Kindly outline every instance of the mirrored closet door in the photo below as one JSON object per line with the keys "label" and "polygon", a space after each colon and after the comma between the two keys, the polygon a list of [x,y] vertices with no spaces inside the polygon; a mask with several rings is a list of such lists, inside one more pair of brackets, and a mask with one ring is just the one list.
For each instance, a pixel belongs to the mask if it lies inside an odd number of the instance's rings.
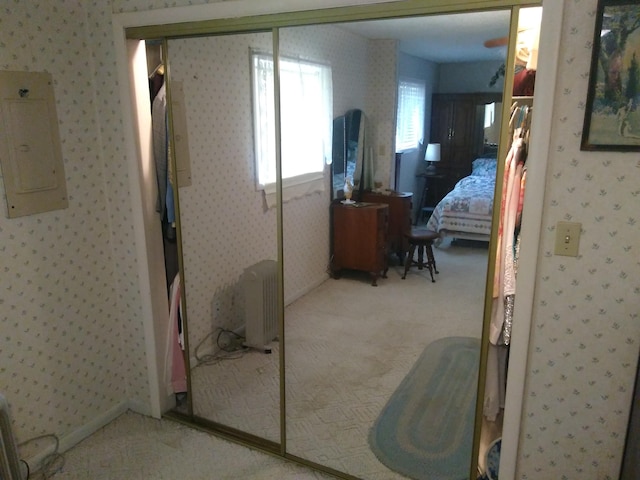
{"label": "mirrored closet door", "polygon": [[[439,117],[432,113],[432,96],[441,94],[468,99],[482,91],[457,122],[475,129],[457,133],[469,144],[465,158],[455,163],[443,155],[437,179],[455,184],[460,171],[471,175],[473,161],[480,156],[492,161],[491,187],[495,181],[497,138],[484,138],[484,98],[501,100],[502,78],[492,90],[488,83],[504,61],[506,50],[490,51],[482,45],[482,33],[466,53],[458,49],[455,63],[442,51],[457,42],[454,25],[473,25],[488,37],[509,33],[510,10],[476,13],[280,28],[280,56],[331,68],[333,120],[360,110],[362,135],[346,140],[344,159],[351,157],[350,150],[364,152],[356,168],[334,165],[324,170],[326,188],[286,202],[283,208],[285,284],[285,333],[286,449],[289,454],[358,478],[419,478],[427,472],[436,479],[452,474],[465,479],[470,469],[488,257],[489,227],[480,241],[466,240],[464,232],[444,237],[433,250],[438,270],[433,284],[428,269],[410,268],[404,279],[406,242],[384,252],[383,270],[372,285],[372,269],[354,262],[335,272],[335,253],[343,242],[353,242],[352,255],[371,249],[378,239],[377,222],[389,236],[388,225],[413,223],[411,202],[420,200],[422,191],[394,192],[393,188],[399,79],[409,78],[425,87],[425,114],[421,134],[422,144],[404,152],[413,178],[425,173],[425,146],[432,141]],[[333,184],[332,169],[353,176],[355,206],[345,204],[342,186]],[[428,368],[438,357],[441,348],[451,352],[441,370]],[[283,144],[296,130],[283,121]],[[392,208],[396,200],[407,200],[408,209]],[[304,124],[312,120],[302,113]],[[426,217],[418,228],[426,228]],[[334,163],[342,156],[333,154]]]}
{"label": "mirrored closet door", "polygon": [[[423,203],[425,192],[441,191],[441,198],[465,177],[479,173],[493,159],[492,182],[496,183],[496,140],[486,134],[485,92],[499,99],[504,79],[498,72],[505,61],[506,47],[488,48],[484,41],[509,35],[510,9],[395,19],[285,27],[266,33],[237,33],[168,39],[169,85],[180,86],[189,137],[192,185],[180,187],[176,198],[179,217],[184,297],[188,329],[191,421],[240,438],[332,472],[360,478],[402,479],[427,469],[434,476],[457,475],[464,478],[471,469],[481,344],[490,235],[446,230],[433,244],[437,274],[405,262],[412,223],[423,229],[436,229],[427,214],[414,223],[416,212],[436,205]],[[419,143],[400,152],[396,140],[402,80],[423,85],[424,110]],[[452,98],[449,112],[455,111],[455,97],[482,99],[463,108],[455,125],[472,125],[457,136],[473,140],[463,161],[446,155],[454,136],[436,137],[445,118],[433,109],[435,96]],[[344,188],[334,185],[335,120],[355,112],[361,115],[358,137],[344,138],[342,175],[352,174],[356,205],[345,204]],[[335,263],[335,251],[341,241],[357,252],[383,245],[381,264],[373,268]],[[437,141],[443,147],[435,175],[427,169],[426,146]],[[477,35],[464,51],[455,32],[460,24]],[[407,225],[390,249],[389,225]],[[396,189],[399,167],[411,181],[403,192]],[[359,152],[351,170],[346,166],[351,152]],[[399,199],[406,204],[400,214],[392,205]],[[372,210],[374,220],[361,220]]]}
{"label": "mirrored closet door", "polygon": [[[168,40],[171,82],[181,82],[184,94],[184,107],[188,123],[192,184],[179,190],[179,205],[182,241],[184,283],[187,309],[193,415],[197,418],[274,442],[280,442],[280,367],[277,342],[278,328],[276,293],[278,249],[276,209],[266,204],[262,187],[258,184],[254,154],[254,111],[251,92],[253,78],[249,65],[250,48],[271,53],[273,36],[269,33],[251,33]],[[272,155],[263,159],[263,171],[275,173],[275,161]],[[264,131],[263,142],[267,149],[275,144],[275,131]]]}

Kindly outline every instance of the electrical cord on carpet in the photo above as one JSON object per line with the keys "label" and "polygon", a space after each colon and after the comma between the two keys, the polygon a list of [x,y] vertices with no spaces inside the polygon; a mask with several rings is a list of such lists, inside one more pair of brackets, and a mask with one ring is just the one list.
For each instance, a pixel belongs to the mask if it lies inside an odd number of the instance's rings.
{"label": "electrical cord on carpet", "polygon": [[[250,349],[244,346],[239,346],[233,342],[239,340],[244,340],[244,337],[232,331],[219,327],[205,336],[196,347],[194,353],[197,363],[196,367],[200,365],[214,365],[224,360],[228,360],[240,358]],[[216,344],[220,351],[214,354],[199,354],[199,350],[206,341],[217,333]],[[220,341],[224,334],[227,338],[227,342],[223,345]]]}
{"label": "electrical cord on carpet", "polygon": [[334,255],[331,255],[328,263],[325,270],[327,274],[331,277],[333,277],[333,271],[332,266]]}
{"label": "electrical cord on carpet", "polygon": [[[45,439],[53,439],[55,444],[53,452],[45,456],[40,465],[40,468],[31,472],[31,469],[28,463],[24,460],[20,461],[26,466],[27,472],[27,480],[32,479],[41,479],[45,480],[50,478],[56,473],[62,470],[65,463],[64,454],[58,453],[59,447],[59,438],[54,434],[45,434],[27,440],[17,445],[20,448],[28,444]],[[31,477],[32,474],[36,476]]]}

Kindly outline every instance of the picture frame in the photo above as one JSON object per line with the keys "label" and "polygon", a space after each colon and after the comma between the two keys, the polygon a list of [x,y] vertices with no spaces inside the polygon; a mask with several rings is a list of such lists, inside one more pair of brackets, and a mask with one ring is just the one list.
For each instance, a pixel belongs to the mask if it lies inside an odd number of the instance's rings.
{"label": "picture frame", "polygon": [[594,151],[640,151],[640,2],[636,0],[598,0],[589,80],[581,145],[581,150]]}

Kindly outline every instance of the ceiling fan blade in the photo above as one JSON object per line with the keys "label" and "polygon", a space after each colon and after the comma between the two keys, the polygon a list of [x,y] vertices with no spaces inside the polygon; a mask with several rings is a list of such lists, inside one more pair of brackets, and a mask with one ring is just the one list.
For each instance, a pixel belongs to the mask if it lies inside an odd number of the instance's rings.
{"label": "ceiling fan blade", "polygon": [[493,48],[507,45],[508,43],[508,37],[499,37],[501,38],[497,38],[486,40],[483,45],[487,48]]}

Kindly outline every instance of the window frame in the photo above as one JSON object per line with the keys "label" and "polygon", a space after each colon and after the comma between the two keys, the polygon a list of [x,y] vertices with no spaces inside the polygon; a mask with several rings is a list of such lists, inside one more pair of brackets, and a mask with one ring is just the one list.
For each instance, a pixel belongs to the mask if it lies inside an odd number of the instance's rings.
{"label": "window frame", "polygon": [[[399,77],[398,82],[397,94],[396,129],[395,141],[396,143],[396,151],[401,152],[413,150],[419,148],[420,144],[424,143],[425,131],[426,105],[426,81],[423,79],[408,77]],[[417,112],[411,112],[410,116],[416,115],[417,119],[407,121],[403,107],[406,108],[410,100],[416,104],[409,107],[414,110],[419,104],[422,108]],[[422,90],[418,94],[403,103],[403,88],[409,87],[418,90]],[[415,133],[411,132],[415,129]]]}
{"label": "window frame", "polygon": [[[332,70],[329,64],[322,62],[290,56],[280,55],[279,60],[281,91],[280,95],[281,113],[281,133],[282,183],[283,189],[297,188],[297,196],[314,191],[324,191],[324,183],[325,165],[331,164],[333,102],[332,79]],[[251,49],[250,56],[254,150],[255,182],[257,190],[263,190],[266,195],[275,195],[277,179],[275,168],[275,94],[273,76],[276,62],[272,53]],[[292,130],[286,120],[288,113],[287,105],[308,103],[299,101],[303,98],[312,98],[317,95],[308,96],[298,95],[294,102],[283,102],[283,94],[288,90],[282,86],[288,81],[286,70],[290,65],[304,75],[309,67],[317,69],[315,73],[319,78],[320,99],[315,106],[314,113],[308,116],[316,122],[317,127],[311,131],[323,130],[318,143],[319,150],[314,150],[313,155],[318,155],[306,170],[289,174],[292,169],[284,164],[293,158],[291,144],[284,135]],[[265,164],[262,156],[266,151],[270,155]],[[322,116],[326,117],[326,126],[322,127]]]}

